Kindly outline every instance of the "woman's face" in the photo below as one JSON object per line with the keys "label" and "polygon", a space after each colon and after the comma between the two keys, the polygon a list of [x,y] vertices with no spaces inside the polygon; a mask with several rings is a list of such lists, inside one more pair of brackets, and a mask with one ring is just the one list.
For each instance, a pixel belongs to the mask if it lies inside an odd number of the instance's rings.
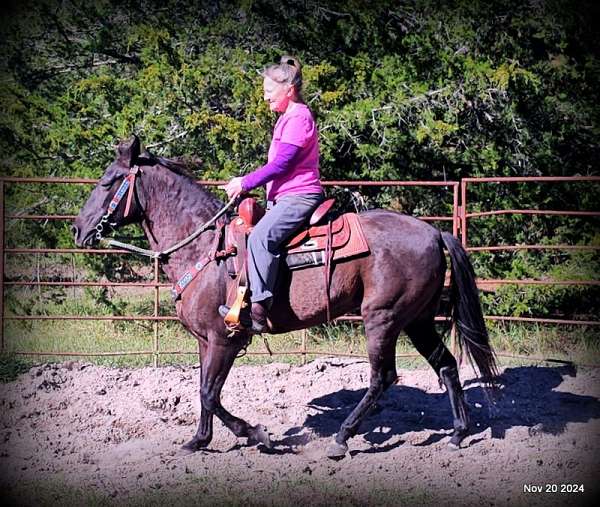
{"label": "woman's face", "polygon": [[268,102],[270,110],[274,112],[285,112],[293,95],[293,89],[292,85],[279,83],[266,76],[265,77],[263,82],[264,100]]}

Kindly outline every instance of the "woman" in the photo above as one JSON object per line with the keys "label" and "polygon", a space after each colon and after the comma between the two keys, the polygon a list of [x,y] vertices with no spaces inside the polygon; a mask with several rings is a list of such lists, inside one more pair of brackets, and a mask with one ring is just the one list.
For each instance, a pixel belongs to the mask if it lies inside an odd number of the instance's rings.
{"label": "woman", "polygon": [[[254,228],[248,239],[248,274],[251,293],[251,304],[252,331],[259,333],[265,330],[267,313],[271,305],[279,267],[281,244],[303,225],[323,199],[319,170],[319,150],[318,131],[312,114],[302,98],[302,78],[301,65],[295,57],[283,56],[280,63],[270,66],[263,71],[264,100],[268,102],[271,111],[281,114],[276,123],[268,155],[268,163],[244,177],[235,177],[223,188],[231,198],[266,184],[267,202],[267,213]],[[220,312],[225,313],[230,309],[221,306]]]}

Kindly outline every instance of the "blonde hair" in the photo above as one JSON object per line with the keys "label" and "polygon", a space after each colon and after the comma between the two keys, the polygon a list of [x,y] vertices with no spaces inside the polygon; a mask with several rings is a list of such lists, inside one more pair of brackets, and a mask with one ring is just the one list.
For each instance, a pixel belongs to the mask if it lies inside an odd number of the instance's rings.
{"label": "blonde hair", "polygon": [[303,102],[302,91],[303,82],[302,75],[302,67],[300,62],[296,57],[289,55],[283,55],[280,60],[280,63],[271,65],[265,68],[262,73],[263,77],[267,77],[280,84],[288,84],[294,86],[296,93],[296,97],[298,101]]}

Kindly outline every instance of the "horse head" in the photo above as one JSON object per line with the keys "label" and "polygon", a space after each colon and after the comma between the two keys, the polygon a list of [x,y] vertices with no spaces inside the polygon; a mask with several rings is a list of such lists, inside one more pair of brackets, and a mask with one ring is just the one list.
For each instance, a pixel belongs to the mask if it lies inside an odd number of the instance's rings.
{"label": "horse head", "polygon": [[137,222],[141,219],[143,211],[136,192],[136,176],[138,169],[136,162],[140,154],[140,142],[138,137],[134,135],[133,137],[120,143],[116,150],[116,158],[107,168],[78,215],[71,229],[74,235],[76,245],[80,247],[91,247],[98,243],[108,227],[117,228],[124,225]]}

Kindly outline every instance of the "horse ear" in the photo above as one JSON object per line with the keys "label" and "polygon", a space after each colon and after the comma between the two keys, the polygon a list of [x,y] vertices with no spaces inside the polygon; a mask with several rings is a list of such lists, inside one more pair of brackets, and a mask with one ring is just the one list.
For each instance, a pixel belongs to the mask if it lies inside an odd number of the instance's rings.
{"label": "horse ear", "polygon": [[117,148],[117,159],[120,164],[126,167],[131,167],[140,154],[140,146],[141,146],[139,138],[135,134],[130,138],[120,142]]}

